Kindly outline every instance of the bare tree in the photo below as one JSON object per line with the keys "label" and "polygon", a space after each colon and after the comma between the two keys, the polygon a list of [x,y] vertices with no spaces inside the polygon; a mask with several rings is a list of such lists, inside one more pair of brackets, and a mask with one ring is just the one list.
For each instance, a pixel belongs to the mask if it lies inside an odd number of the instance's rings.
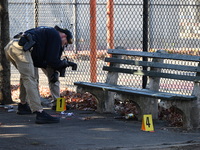
{"label": "bare tree", "polygon": [[11,93],[10,76],[10,64],[6,58],[5,56],[4,49],[4,48],[9,41],[9,22],[8,5],[8,0],[0,0],[0,34],[1,32],[0,41],[0,103],[3,104],[9,104],[13,102],[11,97]]}

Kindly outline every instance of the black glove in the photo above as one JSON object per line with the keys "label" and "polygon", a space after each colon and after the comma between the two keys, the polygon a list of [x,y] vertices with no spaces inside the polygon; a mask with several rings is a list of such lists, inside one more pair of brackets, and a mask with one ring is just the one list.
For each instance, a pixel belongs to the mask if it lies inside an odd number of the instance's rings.
{"label": "black glove", "polygon": [[65,77],[65,71],[66,67],[69,67],[69,63],[67,59],[63,59],[62,61],[63,65],[62,63],[62,68],[58,69],[58,70],[60,73],[60,77]]}
{"label": "black glove", "polygon": [[72,68],[72,70],[77,70],[77,64],[73,62],[70,62],[68,61],[69,66],[73,67]]}
{"label": "black glove", "polygon": [[72,67],[72,70],[77,70],[77,64],[73,62],[68,61],[67,59],[63,59],[62,61],[63,63],[63,67],[57,71],[61,72],[60,73],[60,77],[65,77],[65,71],[66,67],[72,66],[70,67]]}
{"label": "black glove", "polygon": [[[67,67],[71,66],[72,68],[72,70],[77,70],[77,64],[72,62],[70,62],[68,61],[69,66]],[[66,68],[63,68],[59,70],[60,74],[60,77],[65,77],[65,74]]]}
{"label": "black glove", "polygon": [[60,74],[60,77],[65,77],[65,74],[66,68],[63,68],[59,70]]}
{"label": "black glove", "polygon": [[72,70],[77,70],[77,64],[73,62],[68,61],[66,58],[62,60],[63,63],[63,67],[59,70],[62,70],[67,67],[71,66],[72,68]]}
{"label": "black glove", "polygon": [[62,62],[63,64],[61,69],[65,68],[70,66],[68,60],[67,59],[63,59]]}
{"label": "black glove", "polygon": [[59,79],[59,72],[57,71],[55,71],[50,78],[50,81],[48,82],[54,83],[58,81]]}

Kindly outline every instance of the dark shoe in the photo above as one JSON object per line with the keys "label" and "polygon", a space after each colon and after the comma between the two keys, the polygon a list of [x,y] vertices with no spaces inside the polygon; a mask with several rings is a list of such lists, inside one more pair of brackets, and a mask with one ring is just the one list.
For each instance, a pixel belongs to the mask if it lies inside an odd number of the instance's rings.
{"label": "dark shoe", "polygon": [[56,117],[52,117],[52,116],[43,111],[41,112],[36,112],[36,119],[35,123],[40,124],[55,123],[59,123],[60,121],[60,119]]}
{"label": "dark shoe", "polygon": [[25,104],[23,104],[19,103],[18,105],[18,109],[17,114],[22,115],[32,114],[32,112],[30,108],[27,103]]}

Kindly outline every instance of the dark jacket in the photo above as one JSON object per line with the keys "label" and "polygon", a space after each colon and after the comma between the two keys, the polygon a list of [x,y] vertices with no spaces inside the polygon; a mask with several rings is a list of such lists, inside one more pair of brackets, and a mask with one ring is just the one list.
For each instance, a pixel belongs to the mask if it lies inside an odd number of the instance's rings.
{"label": "dark jacket", "polygon": [[36,43],[33,48],[33,49],[31,53],[33,61],[35,67],[42,68],[46,68],[47,66],[51,67],[55,69],[59,69],[63,67],[63,65],[64,65],[62,60],[60,60],[63,50],[61,39],[59,33],[55,29],[51,27],[46,27],[42,26],[40,27],[34,28],[26,31],[25,33],[29,33],[32,35],[33,39]]}

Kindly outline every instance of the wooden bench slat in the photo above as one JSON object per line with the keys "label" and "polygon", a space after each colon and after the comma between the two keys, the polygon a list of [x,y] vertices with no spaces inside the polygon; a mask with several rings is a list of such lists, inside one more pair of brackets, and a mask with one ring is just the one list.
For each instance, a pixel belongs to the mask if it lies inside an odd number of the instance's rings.
{"label": "wooden bench slat", "polygon": [[74,82],[75,85],[86,87],[100,88],[104,90],[106,89],[107,90],[115,92],[124,93],[131,93],[133,94],[146,96],[154,98],[170,100],[196,100],[196,97],[194,96],[184,95],[169,93],[156,91],[152,91],[147,89],[140,89],[128,87],[118,85],[114,85],[103,83],[98,83],[80,82]]}
{"label": "wooden bench slat", "polygon": [[133,51],[129,51],[121,49],[109,49],[108,52],[110,54],[121,55],[136,56],[145,57],[156,58],[171,59],[176,60],[191,61],[200,62],[200,56],[185,55],[181,54],[176,54],[160,53],[149,52]]}
{"label": "wooden bench slat", "polygon": [[153,71],[139,70],[140,71],[132,69],[121,68],[115,67],[103,66],[103,70],[106,71],[115,72],[124,73],[136,75],[144,75],[148,76],[157,77],[169,78],[173,79],[184,80],[191,81],[200,82],[200,76],[195,76],[179,75],[167,73],[155,72]]}
{"label": "wooden bench slat", "polygon": [[177,70],[184,71],[199,72],[200,72],[200,67],[179,65],[171,64],[167,64],[156,62],[139,61],[131,60],[127,60],[116,58],[105,58],[105,62],[115,63],[124,64],[132,65],[141,66],[151,67],[158,68],[172,69]]}

